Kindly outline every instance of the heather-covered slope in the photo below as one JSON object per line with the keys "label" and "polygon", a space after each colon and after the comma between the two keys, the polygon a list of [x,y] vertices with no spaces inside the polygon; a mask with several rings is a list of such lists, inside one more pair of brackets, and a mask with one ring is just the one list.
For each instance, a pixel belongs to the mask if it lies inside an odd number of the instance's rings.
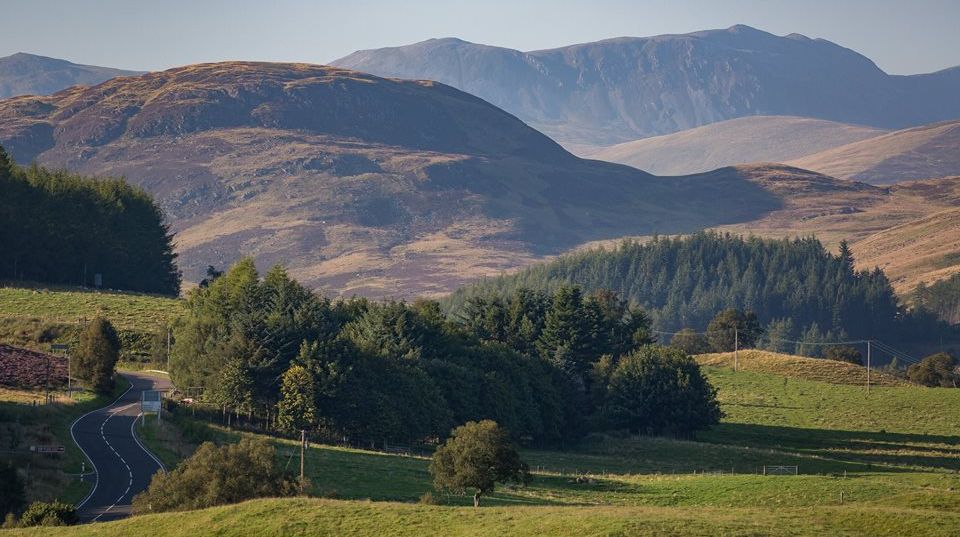
{"label": "heather-covered slope", "polygon": [[254,255],[260,264],[285,263],[298,279],[333,291],[395,296],[442,292],[472,278],[517,266],[586,241],[635,234],[689,232],[703,227],[754,219],[783,202],[738,172],[679,178],[658,178],[625,166],[579,159],[514,117],[480,99],[436,82],[391,80],[337,68],[299,64],[230,62],[198,65],[112,80],[91,88],[76,87],[48,97],[21,97],[0,101],[0,141],[21,163],[33,160],[85,173],[122,175],[151,192],[164,207],[173,226],[185,279],[198,282],[208,264],[223,266],[243,255]]}

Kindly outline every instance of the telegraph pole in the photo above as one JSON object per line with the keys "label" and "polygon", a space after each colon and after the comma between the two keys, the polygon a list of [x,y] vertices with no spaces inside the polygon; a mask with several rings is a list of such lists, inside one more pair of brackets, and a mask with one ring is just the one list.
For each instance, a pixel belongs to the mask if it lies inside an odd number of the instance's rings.
{"label": "telegraph pole", "polygon": [[302,495],[304,491],[305,478],[304,475],[304,460],[306,439],[305,438],[305,430],[301,429],[301,433],[300,456],[300,491]]}
{"label": "telegraph pole", "polygon": [[871,368],[871,340],[867,340],[867,391],[870,392],[871,382],[870,370]]}

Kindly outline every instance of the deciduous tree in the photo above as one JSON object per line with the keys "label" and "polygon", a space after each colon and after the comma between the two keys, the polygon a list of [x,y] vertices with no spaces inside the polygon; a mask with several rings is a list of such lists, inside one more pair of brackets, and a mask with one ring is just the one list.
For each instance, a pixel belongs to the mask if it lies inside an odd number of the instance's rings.
{"label": "deciduous tree", "polygon": [[525,484],[529,482],[530,477],[528,465],[522,461],[516,448],[509,439],[508,434],[490,419],[477,422],[469,422],[453,430],[449,438],[435,453],[431,462],[430,471],[434,479],[436,489],[460,492],[470,489],[474,490],[474,506],[478,508],[482,496],[493,492],[497,483],[514,482]]}

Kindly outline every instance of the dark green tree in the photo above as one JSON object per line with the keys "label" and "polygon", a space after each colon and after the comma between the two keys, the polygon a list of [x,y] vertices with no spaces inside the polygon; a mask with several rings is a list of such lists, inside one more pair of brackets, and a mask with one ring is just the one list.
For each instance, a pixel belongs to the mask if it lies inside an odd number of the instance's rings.
{"label": "dark green tree", "polygon": [[497,483],[513,482],[528,484],[530,477],[528,465],[522,461],[516,448],[510,441],[507,433],[491,420],[483,420],[478,422],[468,422],[452,431],[447,441],[435,452],[430,467],[436,489],[449,491],[462,492],[468,489],[474,489],[474,507],[478,507],[482,496],[493,492]]}
{"label": "dark green tree", "polygon": [[716,390],[702,373],[696,361],[679,349],[651,344],[621,359],[610,376],[606,407],[609,421],[612,426],[627,429],[634,433],[653,435],[667,434],[687,436],[718,423],[722,415],[716,397]]}
{"label": "dark green tree", "polygon": [[0,278],[92,286],[96,274],[101,274],[105,287],[175,295],[179,293],[180,275],[176,267],[171,235],[158,206],[143,190],[129,185],[120,179],[82,177],[62,170],[54,171],[35,166],[21,168],[13,164],[6,152],[0,147],[0,241]]}
{"label": "dark green tree", "polygon": [[580,288],[572,286],[561,286],[554,295],[545,316],[543,329],[537,342],[537,349],[543,358],[553,363],[577,382],[583,383],[584,376],[592,364],[603,353],[595,347],[598,337],[597,333],[600,313],[597,308],[589,308],[585,305]]}
{"label": "dark green tree", "polygon": [[99,316],[85,326],[80,335],[79,343],[75,349],[72,357],[73,375],[97,391],[103,393],[109,392],[113,388],[115,367],[119,357],[120,341],[116,331],[110,322]]}
{"label": "dark green tree", "polygon": [[751,312],[744,312],[734,309],[727,309],[718,313],[711,321],[707,328],[707,337],[713,350],[717,352],[732,352],[736,347],[740,349],[754,348],[764,332],[755,314]]}

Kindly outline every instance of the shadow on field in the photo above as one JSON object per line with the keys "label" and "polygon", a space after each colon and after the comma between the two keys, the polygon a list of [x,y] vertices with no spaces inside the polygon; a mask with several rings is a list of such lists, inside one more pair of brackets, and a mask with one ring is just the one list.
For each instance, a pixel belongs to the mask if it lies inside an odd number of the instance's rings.
{"label": "shadow on field", "polygon": [[960,436],[937,435],[815,429],[732,423],[724,423],[700,436],[703,441],[719,444],[765,448],[801,455],[821,457],[835,461],[865,465],[868,471],[892,472],[907,471],[918,467],[960,471]]}

